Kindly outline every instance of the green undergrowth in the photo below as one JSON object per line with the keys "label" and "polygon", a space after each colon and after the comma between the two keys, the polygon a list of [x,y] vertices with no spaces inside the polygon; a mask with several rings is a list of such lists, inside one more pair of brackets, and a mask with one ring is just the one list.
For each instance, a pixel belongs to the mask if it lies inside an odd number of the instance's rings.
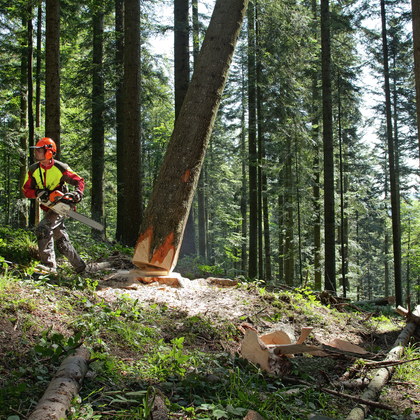
{"label": "green undergrowth", "polygon": [[[22,259],[15,264],[5,263],[1,267],[0,309],[0,420],[16,420],[26,418],[42,396],[63,359],[83,343],[91,352],[92,362],[78,397],[74,399],[68,419],[148,419],[153,397],[163,396],[171,419],[243,419],[249,410],[257,411],[266,419],[307,419],[310,413],[339,418],[354,405],[350,402],[335,398],[321,391],[310,370],[292,360],[289,375],[312,383],[310,387],[300,384],[292,385],[277,375],[266,375],[256,366],[239,357],[237,352],[241,336],[237,327],[242,319],[219,320],[203,315],[190,316],[181,310],[165,305],[134,300],[122,292],[114,299],[100,298],[96,291],[98,280],[105,273],[89,276],[72,275],[71,270],[61,269],[58,276],[36,276],[32,268],[34,261]],[[259,296],[263,304],[270,308],[270,315],[263,319],[267,322],[302,322],[328,329],[328,321],[343,329],[352,322],[363,320],[364,315],[341,313],[322,305],[309,289],[287,292],[274,291],[260,282],[241,284],[242,289]],[[88,258],[104,258],[116,251],[128,253],[129,250],[102,244],[98,245],[81,238],[85,245],[83,251]],[[377,323],[377,330],[394,325],[384,314],[377,314],[365,322]],[[417,368],[407,371],[408,365],[399,367],[401,382],[416,375]],[[404,418],[377,410],[371,419],[400,419]],[[22,248],[19,255],[24,255],[33,244],[32,240],[19,239]],[[314,368],[312,360],[307,358],[308,367]],[[417,350],[413,347],[411,357],[415,359]],[[82,249],[82,243],[76,240],[76,246]]]}

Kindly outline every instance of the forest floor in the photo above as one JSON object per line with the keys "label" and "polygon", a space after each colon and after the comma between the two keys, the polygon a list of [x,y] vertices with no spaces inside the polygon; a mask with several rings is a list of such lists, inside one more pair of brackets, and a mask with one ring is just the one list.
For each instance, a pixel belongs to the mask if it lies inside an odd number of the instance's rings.
{"label": "forest floor", "polygon": [[[122,273],[133,268],[128,257],[115,253],[109,260],[113,268],[75,276],[65,267],[55,276],[41,276],[17,268],[4,271],[0,288],[0,420],[26,419],[47,387],[63,356],[59,357],[59,348],[67,350],[80,340],[89,349],[96,360],[90,366],[78,399],[74,399],[68,419],[106,419],[147,418],[145,413],[148,403],[138,397],[150,387],[164,397],[168,419],[243,419],[250,409],[258,412],[266,419],[307,419],[316,414],[338,419],[346,417],[356,403],[352,400],[327,394],[320,387],[327,387],[343,394],[362,395],[362,388],[348,390],[342,385],[345,379],[369,378],[375,373],[365,365],[384,359],[407,322],[391,308],[368,306],[356,311],[345,305],[336,306],[320,302],[319,296],[308,289],[282,290],[280,286],[255,283],[219,282],[213,278],[183,279],[178,287],[155,283],[128,282]],[[260,334],[279,330],[287,332],[293,344],[298,339],[302,327],[314,328],[304,343],[318,346],[340,338],[374,353],[374,360],[367,361],[344,355],[317,357],[301,354],[289,360],[282,374],[268,374],[240,357],[244,328],[253,328]],[[379,400],[393,409],[371,409],[368,419],[420,419],[420,363],[418,359],[420,337],[417,331],[412,338],[405,357],[412,361],[400,365],[382,392]]]}

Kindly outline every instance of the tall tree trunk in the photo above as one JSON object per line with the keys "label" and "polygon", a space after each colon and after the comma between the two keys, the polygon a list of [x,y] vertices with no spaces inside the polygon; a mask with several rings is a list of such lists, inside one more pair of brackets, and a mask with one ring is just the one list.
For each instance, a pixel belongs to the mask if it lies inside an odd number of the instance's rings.
{"label": "tall tree trunk", "polygon": [[344,209],[344,185],[343,162],[343,146],[341,112],[341,96],[340,75],[338,75],[337,85],[338,107],[338,129],[339,151],[339,156],[340,196],[340,229],[341,251],[341,282],[343,290],[343,297],[346,297],[347,284],[346,279],[345,251],[344,223],[345,214]]}
{"label": "tall tree trunk", "polygon": [[[35,77],[36,85],[36,95],[35,103],[36,101],[35,112],[35,125],[38,129],[41,125],[41,68],[42,46],[42,3],[40,3],[38,7],[37,20],[37,35],[36,58],[36,73]],[[31,148],[31,163],[34,162],[33,150]]]}
{"label": "tall tree trunk", "polygon": [[57,146],[57,153],[56,158],[60,160],[60,68],[60,0],[46,0],[46,30],[45,67],[45,136],[53,139]]}
{"label": "tall tree trunk", "polygon": [[287,151],[287,155],[285,165],[285,213],[286,217],[285,224],[286,228],[284,253],[285,257],[285,262],[284,266],[285,270],[285,281],[287,285],[292,286],[294,285],[294,248],[293,244],[294,228],[294,219],[292,185],[292,164],[290,140],[288,140]]}
{"label": "tall tree trunk", "polygon": [[[30,19],[28,21],[28,72],[27,76],[28,80],[28,147],[35,145],[35,121],[33,107],[34,98],[33,67],[33,24],[32,15],[33,11],[31,6],[29,10]],[[39,220],[39,206],[36,200],[29,200],[29,226],[34,226],[35,222]],[[30,151],[29,158],[30,163],[33,163],[33,159]],[[34,149],[28,149],[31,151]],[[38,213],[38,219],[36,216]],[[28,153],[26,153],[27,157]]]}
{"label": "tall tree trunk", "polygon": [[298,246],[299,268],[299,275],[300,285],[303,285],[303,278],[302,255],[302,242],[301,223],[300,200],[299,176],[298,157],[298,143],[296,137],[295,144],[295,157],[296,179],[296,192],[297,214],[298,238]]}
{"label": "tall tree trunk", "polygon": [[331,63],[330,27],[329,4],[329,0],[321,0],[321,32],[322,66],[322,82],[323,124],[324,172],[324,215],[325,237],[325,289],[335,294],[336,290],[335,257],[335,220],[334,197],[334,157],[333,138],[332,113]]}
{"label": "tall tree trunk", "polygon": [[258,205],[257,167],[257,151],[256,128],[256,85],[255,42],[255,20],[254,5],[252,2],[248,9],[247,18],[248,16],[248,96],[249,108],[248,125],[249,123],[248,138],[249,166],[249,192],[250,196],[249,201],[249,257],[248,276],[252,279],[256,278],[258,274]]}
{"label": "tall tree trunk", "polygon": [[[23,12],[24,16],[22,19],[22,27],[25,31],[21,43],[21,63],[20,86],[20,146],[21,150],[19,161],[19,185],[22,186],[24,182],[27,171],[27,164],[28,142],[27,132],[28,124],[28,80],[29,58],[28,54],[29,50],[28,46],[29,24],[30,19],[28,20],[26,16],[28,10],[24,9]],[[19,187],[18,225],[21,228],[26,228],[27,224],[27,211],[26,200],[22,189]]]}
{"label": "tall tree trunk", "polygon": [[[285,281],[285,237],[284,230],[285,220],[284,213],[285,215],[284,206],[284,198],[283,193],[280,193],[278,199],[278,215],[279,237],[278,239],[279,243],[279,260],[278,258],[279,266],[279,282],[282,283]],[[281,170],[279,176],[279,185],[283,185],[284,182],[282,174],[283,170]]]}
{"label": "tall tree trunk", "polygon": [[257,0],[255,0],[255,22],[256,34],[255,38],[256,54],[256,85],[257,113],[258,143],[258,238],[259,260],[259,279],[266,279],[271,278],[270,251],[268,223],[268,213],[266,192],[267,178],[264,170],[265,150],[263,128],[262,101],[263,102],[261,87],[262,77],[262,62],[261,64],[262,55],[260,43],[260,30],[258,13],[259,9]]}
{"label": "tall tree trunk", "polygon": [[417,126],[417,131],[419,151],[419,160],[420,158],[420,0],[411,0],[412,12],[413,43],[414,61],[414,73],[415,77],[416,97]]}
{"label": "tall tree trunk", "polygon": [[[314,172],[313,195],[313,207],[314,211],[313,224],[314,246],[314,284],[315,290],[321,290],[322,284],[321,259],[321,217],[320,194],[320,161],[319,128],[320,124],[319,103],[320,99],[319,95],[318,80],[319,75],[318,64],[312,75],[312,119],[311,123],[312,127],[312,139],[314,146],[314,153],[313,168]],[[317,34],[318,20],[318,5],[317,0],[312,0],[311,4],[311,8],[313,16],[314,34]]]}
{"label": "tall tree trunk", "polygon": [[[207,262],[207,240],[206,217],[206,204],[205,195],[206,197],[205,178],[206,166],[203,162],[203,166],[199,178],[197,191],[198,213],[198,229],[199,251],[199,255]],[[192,0],[193,31],[193,48],[194,68],[197,64],[200,47],[199,42],[199,25],[198,2],[197,0]]]}
{"label": "tall tree trunk", "polygon": [[115,0],[115,29],[116,35],[115,43],[116,47],[115,56],[116,78],[117,76],[116,87],[116,134],[117,164],[117,210],[116,241],[122,241],[124,229],[124,154],[123,150],[124,142],[124,91],[123,86],[124,74],[124,0]]}
{"label": "tall tree trunk", "polygon": [[242,240],[241,253],[241,267],[242,275],[246,275],[247,263],[247,233],[248,229],[247,224],[247,178],[246,163],[247,159],[246,148],[246,120],[245,115],[246,111],[245,82],[244,67],[242,64],[242,101],[241,105],[242,109],[241,120],[241,142],[242,170],[241,203],[240,207],[241,211],[241,230],[242,234],[241,236]]}
{"label": "tall tree trunk", "polygon": [[[385,233],[384,240],[384,270],[385,292],[385,297],[390,296],[389,270],[388,258],[389,250],[389,237],[386,218],[383,222],[383,229]],[[385,207],[384,212],[387,218],[388,212],[388,175],[386,163],[384,165],[384,174],[385,178],[384,187],[384,199]],[[385,157],[385,163],[386,161],[386,155]]]}
{"label": "tall tree trunk", "polygon": [[[175,91],[175,121],[177,119],[187,92],[190,78],[189,61],[189,0],[174,0],[174,69]],[[194,210],[191,206],[184,232],[184,239],[181,244],[180,257],[196,254],[195,235]]]}
{"label": "tall tree trunk", "polygon": [[[35,80],[36,84],[35,95],[35,127],[40,129],[41,125],[41,70],[42,48],[42,3],[40,3],[38,7],[37,16],[37,34],[36,57],[36,67]],[[29,222],[30,226],[38,225],[40,218],[40,207],[36,200],[30,200],[30,207]],[[29,159],[31,164],[35,162],[33,149],[30,149]],[[33,146],[35,143],[35,134],[33,138],[29,137],[29,146]]]}
{"label": "tall tree trunk", "polygon": [[125,245],[134,246],[138,238],[138,229],[142,222],[143,214],[142,182],[141,171],[141,42],[140,19],[140,2],[136,0],[125,0],[124,26],[125,30],[124,61],[124,126],[123,163],[124,171],[123,175],[124,185],[123,203],[124,207],[124,216],[122,241]]}
{"label": "tall tree trunk", "polygon": [[[104,88],[103,65],[103,44],[104,22],[104,6],[102,0],[94,4],[92,21],[93,27],[93,57],[92,100],[92,171],[91,206],[92,218],[100,223],[104,224],[105,214],[104,192],[105,180],[105,164],[104,113],[105,109]],[[96,230],[92,229],[92,235],[98,239],[103,238],[103,234]]]}
{"label": "tall tree trunk", "polygon": [[399,196],[397,176],[395,168],[394,143],[392,132],[392,123],[391,104],[389,78],[388,49],[386,25],[385,6],[384,0],[381,0],[381,10],[382,32],[383,52],[385,87],[385,105],[386,111],[387,133],[388,149],[390,176],[391,200],[392,222],[393,239],[395,288],[396,305],[402,305],[402,281],[401,258],[401,236],[400,217],[398,201],[399,201]]}
{"label": "tall tree trunk", "polygon": [[143,269],[154,268],[163,273],[169,273],[176,264],[184,228],[195,191],[205,154],[220,102],[234,51],[248,3],[248,0],[217,0],[214,10],[191,82],[172,135],[142,223],[139,238],[133,258],[133,263]]}

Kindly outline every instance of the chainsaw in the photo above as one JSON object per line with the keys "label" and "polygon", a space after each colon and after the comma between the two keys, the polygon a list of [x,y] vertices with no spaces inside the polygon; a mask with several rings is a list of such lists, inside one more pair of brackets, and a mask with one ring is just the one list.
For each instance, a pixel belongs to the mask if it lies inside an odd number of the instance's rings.
{"label": "chainsaw", "polygon": [[50,192],[48,197],[43,197],[49,193],[47,191],[37,197],[38,201],[48,208],[61,215],[66,217],[70,217],[83,223],[93,228],[101,231],[104,229],[103,225],[73,210],[75,206],[74,198],[72,193],[64,193],[58,190]]}

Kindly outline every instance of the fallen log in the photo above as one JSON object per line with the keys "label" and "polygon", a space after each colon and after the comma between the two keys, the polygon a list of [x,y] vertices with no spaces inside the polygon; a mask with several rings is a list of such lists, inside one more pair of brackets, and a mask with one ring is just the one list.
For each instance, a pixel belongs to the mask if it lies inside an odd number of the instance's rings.
{"label": "fallen log", "polygon": [[411,322],[413,322],[417,324],[418,325],[420,325],[420,317],[418,316],[417,316],[411,312],[400,306],[399,305],[396,309],[396,312],[405,317]]}
{"label": "fallen log", "polygon": [[27,420],[58,420],[66,418],[66,413],[69,409],[73,398],[77,395],[79,391],[84,378],[87,372],[90,356],[90,352],[84,347],[80,347],[75,352],[64,359],[58,370],[41,399]]}
{"label": "fallen log", "polygon": [[[391,376],[395,368],[394,366],[389,366],[378,369],[366,390],[362,395],[362,400],[377,401],[383,388]],[[402,356],[404,347],[406,346],[417,325],[413,322],[409,322],[400,334],[386,358],[385,361],[397,361]],[[346,420],[363,420],[368,412],[368,405],[364,403],[365,404],[359,404],[355,407],[352,410],[346,418]],[[420,309],[419,305],[414,312],[419,313]]]}
{"label": "fallen log", "polygon": [[352,302],[353,305],[374,304],[379,306],[383,306],[395,304],[396,300],[394,296],[388,296],[390,297],[386,297],[370,300],[360,301]]}

